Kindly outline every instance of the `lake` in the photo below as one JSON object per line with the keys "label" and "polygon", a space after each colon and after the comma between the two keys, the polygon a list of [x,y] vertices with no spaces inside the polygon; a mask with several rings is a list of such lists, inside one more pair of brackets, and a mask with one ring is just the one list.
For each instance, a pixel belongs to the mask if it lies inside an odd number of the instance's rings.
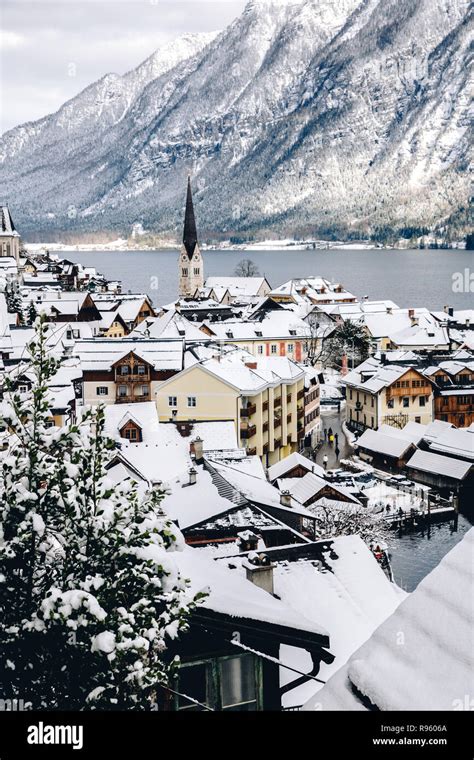
{"label": "lake", "polygon": [[[472,251],[456,250],[343,250],[338,249],[301,251],[286,249],[270,251],[215,250],[203,252],[205,276],[231,276],[238,262],[249,257],[274,288],[291,278],[318,275],[339,282],[359,298],[368,295],[370,299],[391,299],[402,307],[425,307],[440,311],[446,304],[458,309],[473,308],[473,292],[454,293],[452,287],[454,274],[471,267],[474,272],[474,256]],[[154,251],[66,251],[59,254],[70,260],[94,267],[108,278],[122,280],[123,291],[147,292],[156,305],[164,305],[176,299],[178,283],[178,250],[158,250]]]}

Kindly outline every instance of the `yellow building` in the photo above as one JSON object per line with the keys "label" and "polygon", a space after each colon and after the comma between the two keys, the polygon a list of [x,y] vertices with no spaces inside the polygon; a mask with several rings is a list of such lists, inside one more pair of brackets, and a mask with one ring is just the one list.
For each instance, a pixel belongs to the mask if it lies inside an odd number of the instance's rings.
{"label": "yellow building", "polygon": [[230,349],[220,357],[215,357],[197,362],[161,384],[156,394],[156,401],[160,421],[205,421],[230,420],[234,422],[239,443],[251,455],[258,454],[268,466],[298,450],[304,436],[304,372],[291,360],[281,357],[257,359],[249,353]]}
{"label": "yellow building", "polygon": [[346,423],[353,430],[377,429],[384,424],[402,429],[409,422],[428,424],[434,420],[434,396],[432,383],[418,370],[407,365],[381,364],[375,358],[371,358],[347,374],[344,380],[346,387]]}

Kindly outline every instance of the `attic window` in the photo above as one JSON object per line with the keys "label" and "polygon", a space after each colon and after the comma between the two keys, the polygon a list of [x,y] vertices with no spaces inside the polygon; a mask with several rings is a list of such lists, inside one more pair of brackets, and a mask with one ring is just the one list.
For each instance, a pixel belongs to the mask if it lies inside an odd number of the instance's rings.
{"label": "attic window", "polygon": [[296,329],[289,329],[289,334],[295,336],[296,336]]}
{"label": "attic window", "polygon": [[256,336],[261,337],[262,337],[262,331],[260,330],[255,330],[255,332]]}
{"label": "attic window", "polygon": [[233,333],[230,329],[226,331],[226,334],[228,338],[232,338],[234,337]]}

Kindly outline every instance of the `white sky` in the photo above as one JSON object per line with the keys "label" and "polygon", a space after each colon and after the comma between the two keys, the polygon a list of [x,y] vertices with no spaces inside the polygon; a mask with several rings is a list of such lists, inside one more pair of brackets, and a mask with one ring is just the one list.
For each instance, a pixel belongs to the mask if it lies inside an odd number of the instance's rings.
{"label": "white sky", "polygon": [[247,0],[0,0],[0,132],[27,121],[33,120],[52,112],[88,85],[108,72],[123,73],[139,64],[163,43],[184,33],[212,31],[222,29],[239,14]]}

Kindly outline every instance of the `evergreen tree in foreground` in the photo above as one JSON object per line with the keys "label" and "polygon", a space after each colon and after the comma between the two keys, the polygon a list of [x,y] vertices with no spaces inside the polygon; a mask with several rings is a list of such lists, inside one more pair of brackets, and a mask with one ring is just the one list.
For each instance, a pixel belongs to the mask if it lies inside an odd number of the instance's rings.
{"label": "evergreen tree in foreground", "polygon": [[186,630],[188,617],[200,598],[190,595],[188,582],[180,577],[172,553],[183,548],[183,539],[176,526],[165,517],[159,506],[164,493],[158,489],[142,494],[133,482],[117,487],[106,475],[106,465],[112,456],[113,442],[104,436],[104,410],[88,411],[80,422],[60,429],[48,427],[47,381],[58,371],[59,361],[47,355],[45,319],[38,319],[36,340],[30,346],[32,372],[35,378],[31,392],[20,396],[7,384],[1,406],[3,420],[11,432],[8,449],[0,453],[0,687],[3,698],[22,699],[34,709],[149,709],[154,701],[157,684],[166,684],[177,663],[166,655],[167,643]]}

